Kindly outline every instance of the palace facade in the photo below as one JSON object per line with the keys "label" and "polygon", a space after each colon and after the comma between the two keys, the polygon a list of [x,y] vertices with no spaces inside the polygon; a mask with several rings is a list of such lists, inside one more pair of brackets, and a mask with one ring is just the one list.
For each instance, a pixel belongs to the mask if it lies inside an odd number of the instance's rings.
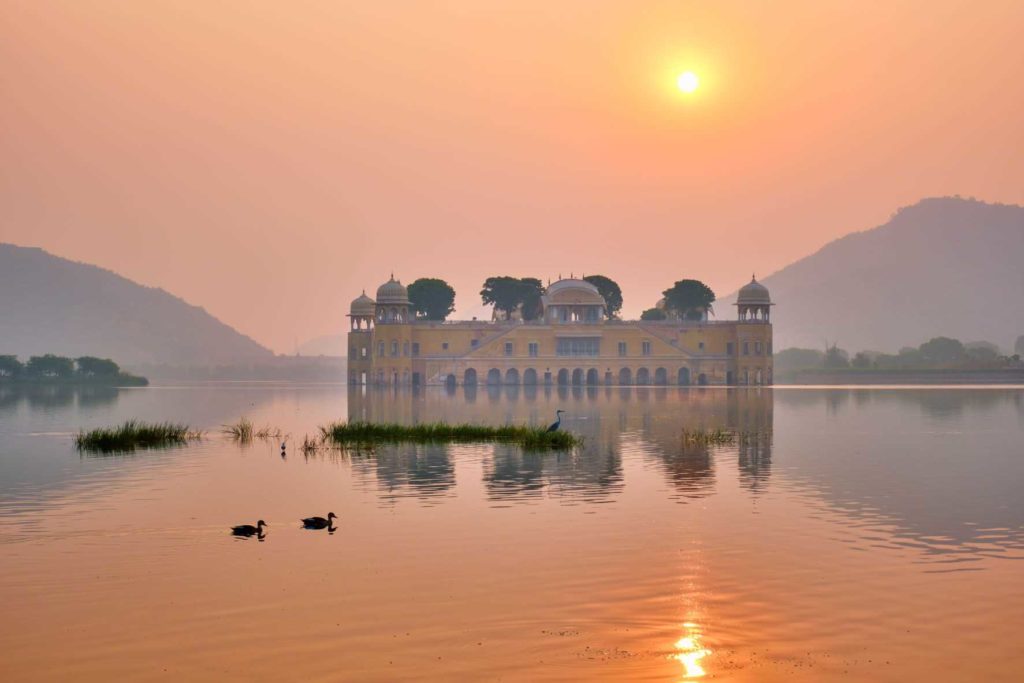
{"label": "palace facade", "polygon": [[625,321],[607,318],[604,299],[593,285],[581,279],[563,279],[549,285],[541,302],[541,314],[535,321],[424,321],[414,317],[406,288],[393,277],[377,289],[375,300],[364,293],[350,304],[348,344],[348,374],[350,383],[398,386],[475,384],[580,385],[763,385],[773,383],[771,302],[768,290],[754,279],[739,291],[736,320],[701,320]]}

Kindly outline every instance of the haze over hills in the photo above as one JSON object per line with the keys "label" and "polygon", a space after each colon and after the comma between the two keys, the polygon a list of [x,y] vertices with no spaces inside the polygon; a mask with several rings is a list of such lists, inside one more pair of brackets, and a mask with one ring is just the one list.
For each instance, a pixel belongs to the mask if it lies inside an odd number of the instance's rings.
{"label": "haze over hills", "polygon": [[[862,349],[893,352],[943,334],[964,341],[989,340],[1009,352],[1017,336],[1024,334],[1024,207],[948,197],[927,199],[898,211],[887,224],[835,240],[816,252],[763,279],[777,305],[773,311],[775,350],[793,346],[823,348],[826,340],[852,352]],[[724,304],[735,303],[735,294],[723,299]],[[727,316],[724,305],[719,304],[719,316]]]}
{"label": "haze over hills", "polygon": [[344,334],[337,334],[333,335],[323,335],[299,344],[296,350],[298,355],[305,356],[332,356],[336,357],[345,355],[347,348],[347,336]]}
{"label": "haze over hills", "polygon": [[[942,334],[966,341],[989,340],[1009,352],[1024,326],[1024,207],[953,198],[932,198],[898,211],[887,224],[838,239],[812,254],[763,279],[777,305],[773,313],[776,351],[792,346],[822,348],[827,341],[852,351],[865,349],[892,352]],[[235,365],[273,360],[274,353],[204,311],[160,289],[142,286],[110,271],[57,257],[39,249],[0,243],[0,352],[26,356],[44,353],[109,356],[124,365]],[[330,335],[305,343],[299,350],[305,355],[344,355],[344,336]],[[720,318],[732,318],[735,293],[716,305]]]}
{"label": "haze over hills", "polygon": [[275,356],[270,350],[218,320],[200,307],[191,305],[161,289],[143,286],[102,268],[59,258],[40,249],[0,243],[0,354],[16,354],[24,358],[45,353],[73,356],[94,355],[111,358],[123,365],[159,364],[186,365],[230,364],[270,360]]}

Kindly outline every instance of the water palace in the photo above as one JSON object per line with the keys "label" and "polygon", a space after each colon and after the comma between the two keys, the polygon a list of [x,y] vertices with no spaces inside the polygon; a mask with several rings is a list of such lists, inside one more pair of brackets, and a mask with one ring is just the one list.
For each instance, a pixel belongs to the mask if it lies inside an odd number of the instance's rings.
{"label": "water palace", "polygon": [[348,374],[350,383],[397,386],[502,384],[523,385],[763,385],[772,383],[772,329],[770,318],[772,303],[767,288],[754,279],[739,290],[736,320],[682,320],[675,317],[658,321],[626,321],[607,318],[605,301],[593,284],[581,279],[562,279],[549,285],[541,301],[541,314],[534,321],[427,321],[414,318],[406,288],[393,277],[377,289],[375,300],[363,294],[351,302],[348,341]]}

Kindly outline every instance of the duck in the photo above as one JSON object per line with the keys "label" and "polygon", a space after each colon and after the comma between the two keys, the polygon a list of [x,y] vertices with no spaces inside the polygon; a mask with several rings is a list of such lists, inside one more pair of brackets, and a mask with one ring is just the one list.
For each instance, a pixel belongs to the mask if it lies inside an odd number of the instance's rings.
{"label": "duck", "polygon": [[333,520],[338,517],[333,512],[329,512],[326,518],[317,516],[301,519],[304,528],[315,529],[319,529],[331,527],[333,524]]}
{"label": "duck", "polygon": [[231,530],[233,535],[238,536],[250,537],[254,535],[263,535],[263,527],[268,526],[264,520],[260,519],[255,526],[246,524],[244,525],[233,526]]}

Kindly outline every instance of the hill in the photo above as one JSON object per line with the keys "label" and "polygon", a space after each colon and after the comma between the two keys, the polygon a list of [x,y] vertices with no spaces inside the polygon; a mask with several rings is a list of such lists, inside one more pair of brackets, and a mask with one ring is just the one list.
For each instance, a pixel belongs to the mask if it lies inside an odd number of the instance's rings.
{"label": "hill", "polygon": [[[1024,206],[992,204],[959,198],[930,198],[896,212],[887,224],[835,240],[816,252],[761,280],[771,290],[776,350],[794,346],[823,348],[827,340],[851,351],[866,349],[892,352],[941,335],[965,340],[989,340],[1009,353],[1018,335],[1024,334]],[[735,294],[722,300],[728,304],[735,302]]]}
{"label": "hill", "polygon": [[263,361],[274,358],[271,351],[218,320],[200,307],[193,306],[161,289],[142,286],[105,269],[56,257],[40,249],[0,243],[0,354],[16,354],[24,358],[45,353],[72,356],[92,355],[111,358],[122,365],[156,364],[199,365]]}

